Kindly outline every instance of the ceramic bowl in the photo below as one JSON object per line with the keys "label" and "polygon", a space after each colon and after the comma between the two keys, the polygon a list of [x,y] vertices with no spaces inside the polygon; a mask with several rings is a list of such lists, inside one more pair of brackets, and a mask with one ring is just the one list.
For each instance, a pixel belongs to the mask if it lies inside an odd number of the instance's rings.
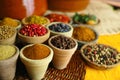
{"label": "ceramic bowl", "polygon": [[27,43],[43,43],[48,39],[50,35],[50,31],[46,28],[47,29],[47,33],[44,35],[40,36],[36,36],[32,37],[23,35],[19,32],[20,28],[18,31],[18,37],[20,40],[21,41]]}
{"label": "ceramic bowl", "polygon": [[[18,47],[17,47],[13,45],[9,45],[10,46],[14,47],[16,50],[16,52],[10,57],[6,59],[2,60],[0,60],[0,70],[3,72],[5,73],[0,73],[0,79],[3,80],[13,80],[15,76],[16,71],[16,67],[19,54],[19,50]],[[7,50],[7,49],[6,48],[6,50]],[[7,45],[7,46],[8,46],[8,45]]]}
{"label": "ceramic bowl", "polygon": [[25,46],[20,50],[20,58],[23,63],[24,64],[29,76],[32,80],[41,80],[44,76],[48,67],[48,66],[51,61],[53,57],[53,50],[48,46],[44,44],[39,44],[44,46],[47,47],[50,51],[50,52],[48,56],[44,58],[35,60],[34,59],[26,58],[28,57],[24,56],[23,51],[27,48],[35,44],[30,44]]}
{"label": "ceramic bowl", "polygon": [[[53,49],[54,52],[53,60],[52,60],[53,64],[56,69],[65,69],[67,66],[73,54],[74,54],[75,51],[76,51],[77,47],[78,46],[77,41],[70,37],[67,37],[68,38],[72,39],[75,42],[75,46],[73,48],[70,48],[70,49],[61,49],[61,48],[59,48],[53,45],[53,43],[51,43],[51,40],[57,37],[56,37],[63,36],[63,35],[56,35],[49,38],[48,43],[50,47]],[[66,36],[65,37],[66,37]]]}
{"label": "ceramic bowl", "polygon": [[[60,22],[72,24],[73,22],[72,23],[72,18],[64,14],[65,13],[55,12],[54,13],[52,12],[50,13],[46,13],[44,16],[48,18],[50,21],[51,22]],[[65,18],[65,22],[64,20]],[[59,19],[56,19],[57,18]]]}
{"label": "ceramic bowl", "polygon": [[[78,49],[79,49],[84,45],[90,43],[97,43],[99,35],[97,31],[91,26],[83,25],[76,25],[78,26],[74,26],[73,31],[75,27],[85,27],[90,29],[94,32],[95,36],[95,39],[90,41],[85,41],[79,40],[77,39],[72,36],[75,40],[77,40],[78,44]],[[86,34],[87,34],[87,32],[83,33]]]}
{"label": "ceramic bowl", "polygon": [[[83,58],[90,67],[97,69],[109,69],[114,67],[118,65],[120,65],[120,54],[117,50],[110,46],[103,44],[99,44],[89,43],[91,44],[87,44],[81,47],[83,48],[80,49],[80,53]],[[98,48],[93,47],[95,48],[92,47],[92,50],[91,50],[89,47],[93,46],[96,45],[101,45],[106,47],[102,47],[104,50],[99,51],[95,53],[95,52],[93,50],[99,50],[99,46]],[[106,52],[106,50],[104,53],[105,48],[111,48],[111,51],[110,52]],[[113,57],[113,54],[115,58],[116,59],[119,59],[117,60],[116,60],[117,62],[115,62],[115,60],[113,58],[110,58]],[[113,61],[116,63],[110,64],[110,61]],[[89,50],[87,53],[88,48],[90,49]],[[94,53],[91,53],[91,51],[93,51]],[[99,57],[101,56],[99,55],[105,55],[103,56]],[[99,63],[102,62],[101,61],[105,63]],[[108,50],[110,49],[105,49]],[[111,56],[112,57],[108,57],[110,56]],[[113,53],[117,53],[115,54]],[[100,62],[98,62],[99,60]],[[105,61],[107,62],[104,62]]]}
{"label": "ceramic bowl", "polygon": [[[57,35],[62,35],[66,36],[71,37],[73,32],[73,28],[72,25],[61,22],[53,22],[49,24],[46,26],[50,31],[50,35],[52,36]],[[52,30],[50,30],[49,26],[50,28],[50,26],[55,24],[59,24],[59,23],[67,25],[71,28],[69,31],[65,32],[56,32]]]}
{"label": "ceramic bowl", "polygon": [[[40,25],[44,25],[45,26],[50,23],[50,20],[48,18],[41,16],[39,17],[46,19],[48,21],[44,24],[40,24]],[[27,23],[27,18],[29,17],[26,17],[22,19],[22,24],[30,24],[28,21]],[[36,23],[34,24],[39,24],[40,23]],[[32,23],[33,24],[35,23]]]}
{"label": "ceramic bowl", "polygon": [[13,27],[14,33],[11,37],[8,37],[10,38],[0,40],[0,44],[14,44],[16,40],[17,30],[14,28]]}

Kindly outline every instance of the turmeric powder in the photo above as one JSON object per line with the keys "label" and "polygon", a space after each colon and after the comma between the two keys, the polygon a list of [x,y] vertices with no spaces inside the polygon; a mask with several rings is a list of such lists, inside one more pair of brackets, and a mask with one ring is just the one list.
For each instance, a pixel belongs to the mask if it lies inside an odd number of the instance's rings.
{"label": "turmeric powder", "polygon": [[5,17],[0,23],[0,25],[5,25],[13,27],[17,27],[19,24],[17,21],[11,18],[7,17]]}
{"label": "turmeric powder", "polygon": [[33,60],[42,59],[46,57],[50,54],[50,49],[44,45],[39,44],[35,44],[31,46],[24,49],[23,52],[24,56],[30,59],[35,59]]}
{"label": "turmeric powder", "polygon": [[87,42],[91,41],[95,39],[95,34],[93,30],[87,27],[81,26],[77,26],[79,27],[74,27],[73,36],[72,34],[73,38],[74,38],[81,41],[86,41]]}

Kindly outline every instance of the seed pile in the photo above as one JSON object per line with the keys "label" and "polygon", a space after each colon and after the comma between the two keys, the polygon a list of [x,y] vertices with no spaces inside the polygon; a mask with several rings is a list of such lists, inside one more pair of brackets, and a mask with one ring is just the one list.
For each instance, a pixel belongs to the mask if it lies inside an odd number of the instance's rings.
{"label": "seed pile", "polygon": [[19,32],[23,35],[32,37],[37,36],[41,36],[46,34],[47,32],[47,30],[44,26],[36,24],[28,24],[26,25],[25,25],[21,28]]}
{"label": "seed pile", "polygon": [[13,36],[15,32],[15,29],[11,27],[4,25],[2,26],[0,26],[0,40],[3,40],[9,38]]}
{"label": "seed pile", "polygon": [[120,60],[120,54],[114,49],[108,46],[100,44],[96,44],[94,45],[90,45],[86,46],[83,50],[83,52],[85,55],[89,60],[98,64],[111,65],[118,63]]}
{"label": "seed pile", "polygon": [[76,44],[74,40],[70,38],[60,35],[61,36],[53,37],[55,38],[51,39],[51,43],[56,47],[62,49],[70,49],[74,47],[75,47]]}
{"label": "seed pile", "polygon": [[69,28],[71,27],[63,23],[57,23],[59,24],[54,24],[50,26],[49,27],[50,30],[57,32],[66,32],[70,31],[71,28]]}

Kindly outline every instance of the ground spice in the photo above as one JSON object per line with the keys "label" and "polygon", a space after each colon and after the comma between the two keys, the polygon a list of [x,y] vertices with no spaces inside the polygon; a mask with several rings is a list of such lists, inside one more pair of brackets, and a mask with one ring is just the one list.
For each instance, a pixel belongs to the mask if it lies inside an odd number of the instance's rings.
{"label": "ground spice", "polygon": [[31,46],[24,49],[23,52],[24,56],[30,59],[36,59],[34,60],[41,59],[42,59],[46,57],[50,54],[50,49],[47,47],[43,45],[39,44],[35,44]]}
{"label": "ground spice", "polygon": [[84,41],[88,42],[94,40],[95,39],[95,35],[94,31],[87,27],[81,26],[77,27],[74,27],[73,33],[72,37],[73,35],[73,38],[78,39],[76,40]]}
{"label": "ground spice", "polygon": [[38,24],[43,25],[49,22],[48,21],[45,17],[38,16],[36,15],[32,15],[32,16],[27,17],[25,21],[30,24]]}
{"label": "ground spice", "polygon": [[8,17],[4,18],[0,23],[0,25],[5,25],[13,27],[17,27],[19,24],[16,20]]}
{"label": "ground spice", "polygon": [[13,56],[14,55],[16,51],[15,47],[8,45],[0,45],[0,60],[4,60],[9,58]]}

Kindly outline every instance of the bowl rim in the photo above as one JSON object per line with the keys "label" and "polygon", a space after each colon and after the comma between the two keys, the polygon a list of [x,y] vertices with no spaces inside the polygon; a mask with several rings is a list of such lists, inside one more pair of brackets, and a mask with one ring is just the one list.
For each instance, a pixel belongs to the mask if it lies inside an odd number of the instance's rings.
{"label": "bowl rim", "polygon": [[[55,35],[53,36],[48,39],[48,43],[49,45],[57,50],[67,51],[72,49],[77,48],[78,44],[76,40],[71,37],[66,36],[62,35]],[[73,40],[74,41],[76,45],[72,48],[68,49],[62,49],[58,48],[51,43],[51,40],[56,37],[58,37],[59,36],[63,36]]]}
{"label": "bowl rim", "polygon": [[[60,33],[61,34],[68,33],[72,31],[73,31],[73,26],[67,23],[59,22],[53,22],[51,23],[46,26],[50,31],[51,32],[55,34],[59,34]],[[50,26],[54,24],[59,24],[60,23],[65,24],[69,26],[71,29],[69,31],[65,32],[56,32],[52,30],[49,29],[49,25]]]}
{"label": "bowl rim", "polygon": [[[99,68],[104,69],[108,69],[116,66],[120,64],[120,61],[115,64],[109,65],[102,64],[98,64],[89,60],[84,54],[83,51],[84,48],[89,45],[97,45],[95,44],[100,45],[104,45],[113,49],[117,52],[118,52],[119,55],[120,53],[120,52],[119,52],[114,48],[108,45],[99,43],[89,43],[84,45],[83,45],[79,51],[80,51],[80,53],[85,60],[87,63],[88,61],[88,66],[89,64],[92,68],[93,67],[97,69],[101,69]],[[91,64],[92,64],[92,65],[91,66]]]}
{"label": "bowl rim", "polygon": [[98,40],[99,35],[97,31],[91,26],[85,25],[77,25],[75,26],[73,26],[73,30],[74,28],[75,27],[86,27],[90,29],[94,32],[95,36],[95,39],[91,41],[86,41],[78,40],[72,36],[73,38],[79,42],[84,44],[91,43]]}

